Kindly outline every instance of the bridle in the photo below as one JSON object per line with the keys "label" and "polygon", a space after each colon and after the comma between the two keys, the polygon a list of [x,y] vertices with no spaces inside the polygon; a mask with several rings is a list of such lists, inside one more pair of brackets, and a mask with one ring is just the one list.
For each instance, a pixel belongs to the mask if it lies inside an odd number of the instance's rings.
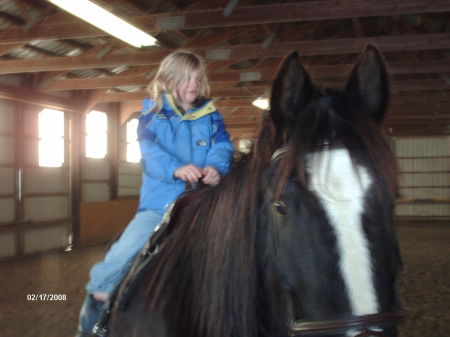
{"label": "bridle", "polygon": [[401,323],[405,314],[399,311],[391,311],[391,312],[371,314],[370,315],[354,316],[349,318],[337,320],[314,321],[304,322],[295,322],[291,324],[289,336],[301,336],[328,335],[344,333],[350,330],[356,330],[354,337],[368,337],[372,336],[381,337],[387,337],[385,333],[381,331],[372,329],[373,327],[382,328],[393,327]]}
{"label": "bridle", "polygon": [[[387,337],[383,331],[376,330],[372,327],[383,328],[393,327],[401,323],[404,317],[404,313],[395,310],[393,311],[366,315],[354,316],[348,318],[336,320],[308,321],[296,321],[290,324],[289,332],[289,336],[302,336],[329,335],[343,333],[353,330],[355,330],[353,337]],[[289,211],[284,202],[280,200],[273,200],[273,208],[280,214],[284,216],[288,215]],[[285,155],[288,147],[284,146],[275,151],[271,157],[271,161],[275,162]],[[327,145],[327,148],[336,148],[344,146],[341,142],[333,142]]]}
{"label": "bridle", "polygon": [[[344,333],[350,330],[356,330],[356,334],[352,337],[388,337],[381,331],[373,330],[373,327],[382,328],[392,327],[398,325],[403,320],[404,314],[399,311],[392,311],[390,312],[380,313],[357,316],[336,320],[308,321],[295,321],[290,324],[289,332],[289,336],[308,336],[321,335],[319,336]],[[280,200],[277,200],[272,202],[274,208],[281,216],[288,216],[289,210],[284,202]]]}
{"label": "bridle", "polygon": [[[373,336],[382,337],[388,337],[381,331],[373,330],[373,327],[382,328],[392,327],[398,325],[403,320],[404,314],[399,311],[392,311],[388,312],[357,316],[352,316],[348,318],[336,320],[308,321],[294,321],[290,326],[289,336],[308,336],[321,335],[319,336],[344,333],[350,330],[355,330],[358,332],[352,337],[369,337]],[[289,216],[289,210],[284,202],[280,200],[275,200],[272,205],[277,213],[284,216]]]}

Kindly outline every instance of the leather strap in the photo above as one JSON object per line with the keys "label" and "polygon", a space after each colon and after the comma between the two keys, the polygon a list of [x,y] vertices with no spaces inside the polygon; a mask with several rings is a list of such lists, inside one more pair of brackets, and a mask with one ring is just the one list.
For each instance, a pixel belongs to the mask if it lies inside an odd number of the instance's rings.
{"label": "leather strap", "polygon": [[369,328],[375,326],[380,328],[394,326],[398,324],[402,321],[404,315],[396,311],[391,312],[351,317],[347,319],[309,322],[295,322],[291,325],[290,332],[290,336],[317,335],[322,335],[342,333],[352,329],[359,330],[363,329],[366,330],[361,332],[354,337],[371,336],[366,334],[369,332],[373,335],[384,336],[378,331],[373,331]]}

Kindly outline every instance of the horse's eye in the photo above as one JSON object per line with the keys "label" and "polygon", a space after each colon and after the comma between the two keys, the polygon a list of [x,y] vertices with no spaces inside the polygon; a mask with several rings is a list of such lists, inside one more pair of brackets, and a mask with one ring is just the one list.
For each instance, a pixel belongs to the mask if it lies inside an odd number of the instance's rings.
{"label": "horse's eye", "polygon": [[276,201],[274,201],[273,204],[274,207],[277,212],[282,215],[288,215],[288,209],[284,202],[280,200]]}

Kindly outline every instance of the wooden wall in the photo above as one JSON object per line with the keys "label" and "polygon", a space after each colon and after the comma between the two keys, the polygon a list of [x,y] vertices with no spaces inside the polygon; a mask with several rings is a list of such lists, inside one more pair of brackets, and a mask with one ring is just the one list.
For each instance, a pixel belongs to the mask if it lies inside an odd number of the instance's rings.
{"label": "wooden wall", "polygon": [[138,204],[138,200],[135,199],[131,200],[121,200],[98,202],[85,202],[81,203],[80,212],[80,221],[79,242],[80,246],[89,246],[109,242],[115,238],[130,221],[136,212]]}

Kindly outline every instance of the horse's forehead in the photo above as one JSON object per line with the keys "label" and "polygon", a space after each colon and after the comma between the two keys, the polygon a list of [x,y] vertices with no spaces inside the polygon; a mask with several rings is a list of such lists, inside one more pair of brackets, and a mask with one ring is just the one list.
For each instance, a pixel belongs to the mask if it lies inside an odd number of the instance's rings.
{"label": "horse's forehead", "polygon": [[322,107],[325,107],[332,108],[335,106],[342,104],[345,93],[336,89],[330,88],[325,88],[321,89],[318,96],[318,100]]}

